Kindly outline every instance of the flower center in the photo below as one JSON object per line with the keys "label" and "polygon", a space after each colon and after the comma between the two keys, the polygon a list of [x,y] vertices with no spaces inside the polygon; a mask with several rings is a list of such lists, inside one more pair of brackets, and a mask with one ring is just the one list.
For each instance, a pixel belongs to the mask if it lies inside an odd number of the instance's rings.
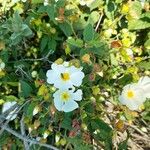
{"label": "flower center", "polygon": [[68,101],[70,97],[70,94],[66,92],[63,92],[61,95],[62,102],[63,101]]}
{"label": "flower center", "polygon": [[130,89],[127,93],[127,97],[130,99],[132,99],[134,96],[134,92],[131,90]]}
{"label": "flower center", "polygon": [[64,81],[68,81],[70,78],[70,74],[68,73],[61,73],[61,79]]}

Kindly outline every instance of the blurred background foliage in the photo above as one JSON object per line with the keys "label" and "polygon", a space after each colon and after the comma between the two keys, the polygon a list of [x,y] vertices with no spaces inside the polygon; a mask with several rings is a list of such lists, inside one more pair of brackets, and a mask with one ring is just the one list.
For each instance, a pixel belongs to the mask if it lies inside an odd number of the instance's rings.
{"label": "blurred background foliage", "polygon": [[[147,100],[140,112],[134,112],[123,106],[118,101],[118,96],[123,86],[129,83],[137,81],[142,75],[150,75],[150,29],[150,6],[148,1],[128,0],[96,0],[88,5],[82,5],[80,0],[50,0],[46,3],[42,0],[13,1],[7,0],[0,0],[0,105],[2,106],[4,102],[11,101],[16,101],[20,106],[24,105],[18,114],[17,118],[9,123],[9,126],[17,131],[20,131],[20,118],[24,117],[25,130],[27,137],[36,139],[42,143],[48,143],[62,149],[88,150],[89,149],[107,149],[105,150],[117,149],[121,150],[135,147],[135,149],[140,148],[146,149],[149,145],[149,140],[136,139],[135,135],[142,134],[137,131],[140,130],[144,136],[148,136],[150,130],[149,126],[150,118],[150,104]],[[86,76],[81,87],[83,91],[83,99],[80,103],[79,109],[69,113],[59,112],[54,108],[52,95],[55,90],[53,86],[47,84],[45,74],[55,60],[59,63],[64,60],[70,61],[70,63],[76,66],[83,66],[83,70]],[[0,144],[2,149],[23,149],[23,142],[16,137],[12,136],[8,132],[4,131],[0,136]],[[43,148],[32,144],[29,149],[41,149]],[[142,144],[139,142],[143,140]]]}

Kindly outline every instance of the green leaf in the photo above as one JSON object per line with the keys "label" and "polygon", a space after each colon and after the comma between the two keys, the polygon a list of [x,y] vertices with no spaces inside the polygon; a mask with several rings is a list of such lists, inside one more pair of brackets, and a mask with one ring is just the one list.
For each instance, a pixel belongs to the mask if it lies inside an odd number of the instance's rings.
{"label": "green leaf", "polygon": [[48,43],[49,38],[47,38],[49,37],[45,35],[44,38],[43,36],[40,44],[40,48],[42,52],[46,47]]}
{"label": "green leaf", "polygon": [[90,15],[88,19],[88,23],[92,24],[93,26],[99,19],[100,15],[97,11],[93,11]]}
{"label": "green leaf", "polygon": [[95,0],[90,6],[90,11],[91,11],[96,8],[102,6],[104,2],[102,1],[104,0]]}
{"label": "green leaf", "polygon": [[[109,134],[112,130],[111,126],[110,128],[109,125],[102,120],[97,118],[98,119],[94,119],[91,121],[91,125],[93,129],[98,129],[103,130]],[[107,138],[107,137],[106,136],[106,138]]]}
{"label": "green leaf", "polygon": [[3,61],[3,62],[7,63],[9,58],[9,54],[8,50],[4,50],[0,52],[0,56]]}
{"label": "green leaf", "polygon": [[18,87],[18,82],[7,82],[5,83],[14,87]]}
{"label": "green leaf", "polygon": [[64,7],[65,7],[66,0],[58,0],[56,4],[57,6],[57,8]]}
{"label": "green leaf", "polygon": [[89,41],[93,40],[95,32],[91,24],[88,24],[85,28],[83,32],[83,37],[86,42]]}
{"label": "green leaf", "polygon": [[69,130],[73,129],[72,128],[71,124],[72,126],[72,121],[71,117],[72,113],[65,113],[64,118],[61,124],[61,127],[65,129]]}
{"label": "green leaf", "polygon": [[150,22],[146,21],[148,20],[144,20],[138,19],[140,20],[132,20],[128,22],[128,26],[129,30],[134,30],[145,29],[150,27]]}
{"label": "green leaf", "polygon": [[46,6],[42,5],[42,7],[41,5],[37,11],[39,13],[49,13],[47,11],[47,7],[49,6]]}
{"label": "green leaf", "polygon": [[148,39],[144,44],[144,46],[145,48],[150,49],[150,39]]}
{"label": "green leaf", "polygon": [[44,0],[32,0],[31,3],[34,4],[39,4],[44,2]]}
{"label": "green leaf", "polygon": [[22,29],[21,27],[22,34],[23,36],[28,37],[32,35],[33,34],[32,31],[28,26],[29,25],[23,24],[22,25]]}
{"label": "green leaf", "polygon": [[54,5],[50,5],[50,7],[48,4],[47,9],[46,11],[49,17],[52,21],[55,21],[55,10]]}
{"label": "green leaf", "polygon": [[81,30],[85,29],[85,28],[87,24],[86,18],[90,16],[87,14],[81,14],[80,18],[75,22],[74,21],[73,27],[74,25],[75,30]]}
{"label": "green leaf", "polygon": [[60,28],[67,37],[71,35],[73,32],[71,26],[71,24],[67,22],[63,22],[65,23],[59,23],[59,26]]}
{"label": "green leaf", "polygon": [[0,146],[2,146],[6,144],[7,144],[8,140],[10,136],[11,135],[7,132],[5,131],[1,133],[0,138]]}
{"label": "green leaf", "polygon": [[5,97],[6,99],[6,101],[17,101],[17,97],[13,96],[14,95],[10,95]]}
{"label": "green leaf", "polygon": [[21,96],[26,97],[27,97],[31,94],[32,90],[31,86],[26,82],[22,80],[20,80],[21,88]]}
{"label": "green leaf", "polygon": [[[101,140],[105,142],[105,149],[107,150],[111,150],[112,146],[112,134],[113,136],[112,128],[102,120],[98,118],[94,119],[91,119],[90,123],[91,125],[92,130],[91,133],[92,131],[94,136],[97,140]],[[96,131],[98,131],[97,133],[93,133]]]}
{"label": "green leaf", "polygon": [[143,61],[138,64],[138,67],[142,69],[149,70],[150,70],[150,60],[146,61]]}
{"label": "green leaf", "polygon": [[86,145],[84,144],[82,139],[80,138],[82,137],[75,137],[73,138],[67,138],[68,141],[72,144],[73,144],[74,148],[74,150],[91,150],[91,149],[90,145]]}
{"label": "green leaf", "polygon": [[142,14],[141,17],[141,18],[145,18],[145,17],[150,19],[150,12],[146,12]]}
{"label": "green leaf", "polygon": [[128,148],[127,144],[128,140],[129,139],[122,141],[124,142],[119,143],[118,148],[118,150],[127,150]]}
{"label": "green leaf", "polygon": [[123,78],[118,79],[118,85],[124,85],[124,86],[132,82],[133,79],[131,74],[127,74],[122,77]]}
{"label": "green leaf", "polygon": [[69,37],[67,40],[67,43],[71,45],[72,46],[79,47],[79,48],[83,47],[83,41],[80,39],[74,39],[73,37]]}
{"label": "green leaf", "polygon": [[104,41],[100,41],[100,39],[95,39],[93,40],[88,43],[90,48],[88,48],[89,51],[97,55],[98,55],[99,58],[108,58],[109,48],[106,42]]}
{"label": "green leaf", "polygon": [[36,105],[37,104],[33,102],[31,103],[27,105],[26,105],[25,109],[26,115],[27,117],[32,118],[33,116],[33,111]]}
{"label": "green leaf", "polygon": [[105,4],[105,9],[104,10],[107,17],[112,20],[113,18],[114,20],[114,13],[116,9],[116,6],[114,2],[110,0],[108,0],[106,6]]}
{"label": "green leaf", "polygon": [[118,66],[118,62],[114,54],[110,54],[111,64],[115,66]]}
{"label": "green leaf", "polygon": [[51,55],[56,49],[56,44],[57,44],[55,40],[54,38],[53,40],[53,38],[46,35],[42,38],[40,45],[41,50],[42,54],[42,55],[46,55],[46,54],[50,52],[48,51],[51,51]]}
{"label": "green leaf", "polygon": [[49,37],[48,45],[48,49],[51,50],[52,54],[56,49],[56,44],[57,44],[55,40],[56,39],[50,38]]}
{"label": "green leaf", "polygon": [[129,14],[132,16],[134,17],[132,18],[137,17],[135,18],[140,18],[140,16],[142,12],[142,7],[141,2],[137,1],[133,1],[135,2],[131,2]]}

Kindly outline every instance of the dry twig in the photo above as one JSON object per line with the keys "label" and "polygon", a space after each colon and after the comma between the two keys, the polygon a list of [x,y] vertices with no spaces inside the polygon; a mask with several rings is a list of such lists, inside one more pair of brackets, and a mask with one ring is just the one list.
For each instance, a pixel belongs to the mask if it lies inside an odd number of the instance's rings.
{"label": "dry twig", "polygon": [[13,130],[7,126],[2,125],[1,128],[5,130],[13,135],[26,142],[30,142],[28,143],[33,144],[45,147],[50,149],[51,150],[59,150],[57,148],[51,145],[42,143],[39,142],[34,139],[31,139],[25,136],[24,136]]}

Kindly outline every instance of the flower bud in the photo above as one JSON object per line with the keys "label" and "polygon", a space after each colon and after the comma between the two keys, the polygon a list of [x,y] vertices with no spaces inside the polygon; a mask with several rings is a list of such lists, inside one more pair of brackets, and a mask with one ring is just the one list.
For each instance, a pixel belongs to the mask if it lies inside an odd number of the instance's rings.
{"label": "flower bud", "polygon": [[63,59],[61,58],[59,58],[54,62],[59,65],[63,63]]}
{"label": "flower bud", "polygon": [[32,75],[33,78],[36,78],[37,76],[37,71],[32,71],[31,75]]}

